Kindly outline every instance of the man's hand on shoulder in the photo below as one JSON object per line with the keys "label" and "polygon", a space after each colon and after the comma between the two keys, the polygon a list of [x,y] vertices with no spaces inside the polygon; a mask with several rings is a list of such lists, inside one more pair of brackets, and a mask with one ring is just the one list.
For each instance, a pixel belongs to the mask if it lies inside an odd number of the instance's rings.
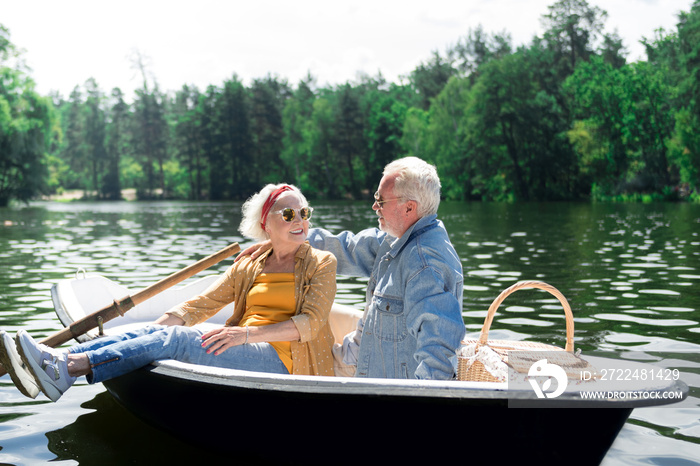
{"label": "man's hand on shoulder", "polygon": [[270,239],[266,241],[252,245],[242,251],[238,254],[234,260],[236,262],[249,254],[253,260],[255,259],[268,250],[272,247]]}

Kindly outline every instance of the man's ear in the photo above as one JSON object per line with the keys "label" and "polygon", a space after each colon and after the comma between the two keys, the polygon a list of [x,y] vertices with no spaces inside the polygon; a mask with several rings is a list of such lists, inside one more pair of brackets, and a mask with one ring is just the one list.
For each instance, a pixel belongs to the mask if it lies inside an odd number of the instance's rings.
{"label": "man's ear", "polygon": [[406,204],[405,210],[406,214],[410,214],[411,212],[415,212],[417,208],[417,204],[415,201],[411,200],[409,200]]}

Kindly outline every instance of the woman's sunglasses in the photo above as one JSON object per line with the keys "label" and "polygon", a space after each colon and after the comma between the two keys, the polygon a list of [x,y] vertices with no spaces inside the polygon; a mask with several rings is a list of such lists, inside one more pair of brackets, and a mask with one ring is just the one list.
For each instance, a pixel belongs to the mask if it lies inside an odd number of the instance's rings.
{"label": "woman's sunglasses", "polygon": [[302,221],[304,220],[308,220],[312,217],[313,208],[307,207],[303,207],[299,209],[287,208],[273,212],[276,213],[280,213],[282,217],[285,222],[289,223],[295,220],[297,213]]}

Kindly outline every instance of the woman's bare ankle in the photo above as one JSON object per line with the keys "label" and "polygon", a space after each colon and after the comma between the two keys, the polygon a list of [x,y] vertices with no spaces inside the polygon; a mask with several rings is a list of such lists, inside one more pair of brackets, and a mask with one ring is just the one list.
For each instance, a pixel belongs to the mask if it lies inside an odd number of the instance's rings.
{"label": "woman's bare ankle", "polygon": [[67,362],[68,372],[70,376],[77,377],[90,374],[92,373],[90,362],[86,354],[80,353],[75,354],[69,353],[67,357]]}

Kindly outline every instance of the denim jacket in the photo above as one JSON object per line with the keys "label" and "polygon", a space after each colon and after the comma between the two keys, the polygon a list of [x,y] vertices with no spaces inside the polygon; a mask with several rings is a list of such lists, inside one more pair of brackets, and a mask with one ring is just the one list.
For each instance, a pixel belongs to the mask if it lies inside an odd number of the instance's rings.
{"label": "denim jacket", "polygon": [[338,259],[338,274],[369,277],[366,294],[366,309],[356,331],[346,336],[343,346],[343,359],[346,364],[357,364],[356,376],[363,377],[441,379],[453,378],[455,352],[465,333],[465,327],[462,317],[463,277],[461,262],[449,239],[442,222],[433,214],[420,219],[400,238],[395,238],[375,228],[355,234],[346,231],[336,235],[322,229],[310,229],[308,240],[313,247],[332,252]]}

